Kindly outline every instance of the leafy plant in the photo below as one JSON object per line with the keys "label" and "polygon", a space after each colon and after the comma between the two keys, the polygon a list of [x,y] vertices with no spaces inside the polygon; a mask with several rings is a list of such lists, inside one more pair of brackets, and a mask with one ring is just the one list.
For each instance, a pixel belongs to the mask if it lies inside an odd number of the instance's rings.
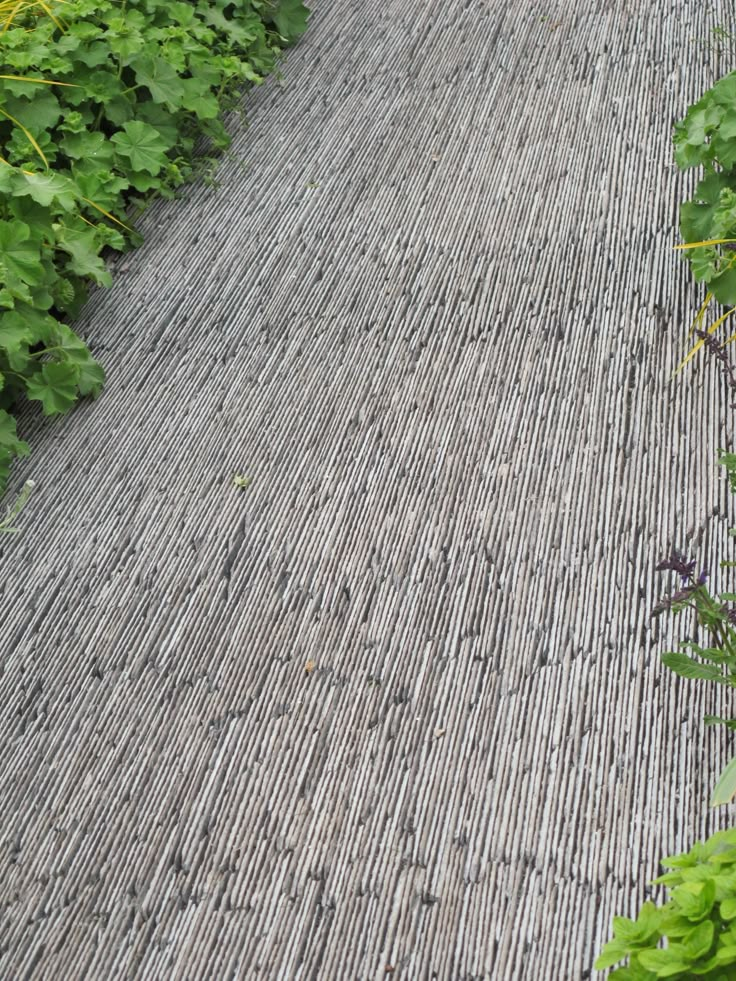
{"label": "leafy plant", "polygon": [[604,947],[595,963],[596,970],[604,970],[626,961],[627,963],[610,974],[611,981],[656,981],[661,978],[729,981],[736,976],[736,830],[717,832],[704,843],[696,843],[690,852],[663,859],[661,865],[670,870],[652,882],[666,887],[669,897],[661,907],[650,901],[643,904],[635,921],[620,916],[613,919],[613,938]]}
{"label": "leafy plant", "polygon": [[714,298],[728,307],[736,305],[736,259],[730,241],[736,234],[736,71],[719,80],[695,105],[689,108],[684,119],[675,124],[674,139],[676,162],[681,169],[702,166],[705,175],[698,184],[693,199],[681,205],[680,226],[685,243],[703,243],[690,249],[687,255],[695,280],[706,283]]}
{"label": "leafy plant", "polygon": [[[706,297],[690,331],[703,328],[705,314],[713,300],[729,308],[707,329],[709,334],[715,332],[736,309],[736,71],[720,80],[689,108],[684,118],[674,125],[675,161],[682,170],[702,166],[704,175],[697,185],[693,198],[680,207],[680,230],[685,244],[677,247],[683,250],[695,279],[708,285]],[[701,340],[682,364],[687,362],[702,345]],[[719,38],[731,37],[726,31],[720,31]],[[736,335],[732,335],[725,343],[733,341]]]}
{"label": "leafy plant", "polygon": [[[702,644],[692,640],[681,643],[679,651],[668,651],[661,655],[662,663],[676,674],[684,678],[702,680],[730,688],[736,687],[736,593],[723,592],[715,596],[707,589],[708,574],[703,570],[695,577],[695,562],[674,550],[670,556],[657,565],[657,570],[674,572],[680,579],[679,588],[659,602],[651,613],[656,617],[665,612],[680,613],[690,610],[694,615],[696,626],[704,629],[708,643]],[[724,770],[716,784],[711,797],[711,806],[717,806],[729,803],[736,794],[736,756]],[[720,450],[719,463],[725,468],[730,487],[736,493],[736,455]],[[707,714],[704,720],[707,724],[721,724],[736,732],[736,720]],[[722,567],[732,566],[736,563],[722,562]]]}
{"label": "leafy plant", "polygon": [[9,534],[17,533],[18,529],[13,526],[14,521],[22,511],[27,503],[35,486],[35,482],[29,479],[25,483],[14,504],[6,509],[6,515],[0,522],[0,533]]}
{"label": "leafy plant", "polygon": [[110,286],[111,278],[105,259],[111,250],[124,251],[142,244],[134,223],[154,197],[175,198],[182,185],[204,169],[193,151],[199,137],[209,139],[208,162],[230,145],[223,114],[234,106],[243,87],[259,83],[276,68],[285,45],[299,37],[306,27],[307,11],[300,0],[78,0],[3,5],[3,64],[0,68],[0,493],[6,483],[12,459],[29,451],[18,435],[12,412],[21,400],[39,401],[46,416],[67,412],[80,397],[100,394],[105,374],[85,343],[68,325],[78,314],[91,286]]}

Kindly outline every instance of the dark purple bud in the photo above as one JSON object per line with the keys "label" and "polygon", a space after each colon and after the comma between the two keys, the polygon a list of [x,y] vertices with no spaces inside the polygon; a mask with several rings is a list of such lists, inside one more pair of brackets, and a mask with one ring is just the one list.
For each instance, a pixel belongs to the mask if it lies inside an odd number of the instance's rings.
{"label": "dark purple bud", "polygon": [[696,586],[688,586],[672,595],[661,600],[652,611],[651,616],[654,617],[673,608],[678,605],[686,602],[691,598],[695,590]]}
{"label": "dark purple bud", "polygon": [[683,582],[692,581],[696,564],[694,560],[690,561],[681,553],[673,550],[669,558],[662,561],[656,566],[656,571],[672,571],[678,574],[682,578]]}

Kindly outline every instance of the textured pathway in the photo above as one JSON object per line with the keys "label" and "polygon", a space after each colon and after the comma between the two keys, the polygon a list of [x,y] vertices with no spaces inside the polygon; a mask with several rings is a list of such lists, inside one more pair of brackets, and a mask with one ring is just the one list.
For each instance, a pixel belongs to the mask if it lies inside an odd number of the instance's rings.
{"label": "textured pathway", "polygon": [[[712,560],[728,523],[704,524],[728,500],[713,463],[724,409],[719,378],[704,364],[673,387],[669,379],[699,295],[673,251],[677,205],[688,187],[672,166],[669,126],[725,66],[693,41],[730,17],[730,4],[496,0],[317,0],[310,32],[289,58],[284,79],[248,96],[249,128],[234,121],[236,161],[223,165],[221,189],[191,188],[185,202],[157,205],[144,221],[147,247],[118,263],[115,288],[92,298],[82,328],[110,373],[104,396],[52,426],[29,414],[24,429],[35,450],[14,476],[38,481],[20,536],[3,541],[0,571],[0,975],[3,979],[438,978],[586,979],[613,912],[633,910],[664,855],[729,817],[706,815],[707,792],[727,744],[699,720],[719,706],[659,668],[649,611],[665,583],[652,569],[672,543]],[[244,491],[232,485],[235,472],[252,479]]]}

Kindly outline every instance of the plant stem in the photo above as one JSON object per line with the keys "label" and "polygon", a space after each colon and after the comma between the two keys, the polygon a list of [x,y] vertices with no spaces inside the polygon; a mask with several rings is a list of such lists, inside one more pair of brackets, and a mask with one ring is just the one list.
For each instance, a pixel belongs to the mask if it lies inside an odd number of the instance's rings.
{"label": "plant stem", "polygon": [[17,533],[18,529],[14,528],[11,523],[21,512],[27,503],[35,485],[34,481],[29,478],[25,483],[20,493],[13,506],[8,508],[4,519],[0,523],[0,533],[12,534]]}

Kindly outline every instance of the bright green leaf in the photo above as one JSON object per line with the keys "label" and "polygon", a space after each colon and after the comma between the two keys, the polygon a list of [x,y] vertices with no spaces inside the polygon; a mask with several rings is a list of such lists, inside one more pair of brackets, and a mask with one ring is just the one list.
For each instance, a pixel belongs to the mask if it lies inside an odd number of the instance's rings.
{"label": "bright green leaf", "polygon": [[93,159],[103,168],[108,167],[114,158],[115,149],[102,132],[86,131],[79,133],[67,133],[61,142],[61,148],[70,159]]}
{"label": "bright green leaf", "polygon": [[155,176],[159,173],[166,161],[166,143],[152,126],[140,121],[132,121],[124,125],[123,132],[118,132],[111,137],[112,141],[117,144],[119,153],[128,158],[132,167],[136,170],[143,170]]}
{"label": "bright green leaf", "polygon": [[715,957],[716,963],[720,966],[736,965],[736,944],[730,944],[730,945],[722,947],[716,951]]}
{"label": "bright green leaf", "polygon": [[661,655],[661,659],[664,665],[677,674],[685,678],[713,681],[720,683],[726,683],[726,679],[721,669],[713,665],[703,664],[681,652],[668,652]]}
{"label": "bright green leaf", "polygon": [[686,882],[672,891],[673,899],[682,915],[692,921],[698,921],[709,914],[715,900],[715,884],[710,878],[702,882]]}
{"label": "bright green leaf", "polygon": [[78,370],[77,385],[80,395],[97,397],[101,391],[105,380],[104,371],[99,363],[93,359],[88,347],[80,337],[65,324],[59,323],[55,326],[53,341],[55,355],[75,365]]}
{"label": "bright green leaf", "polygon": [[179,108],[184,92],[184,87],[178,74],[165,59],[157,57],[138,57],[131,62],[138,84],[145,85],[148,89],[154,102],[159,103],[165,103],[173,109]]}
{"label": "bright green leaf", "polygon": [[280,35],[291,44],[303,35],[307,28],[309,12],[301,0],[277,0],[277,6],[275,11],[271,16],[274,23]]}
{"label": "bright green leaf", "polygon": [[705,957],[710,953],[714,940],[714,936],[715,930],[713,921],[709,919],[700,923],[688,934],[682,940],[682,947],[687,957],[693,962]]}
{"label": "bright green leaf", "polygon": [[112,282],[111,275],[99,253],[99,248],[94,227],[83,225],[76,227],[71,227],[59,224],[55,226],[57,247],[67,253],[71,258],[69,263],[71,270],[79,276],[91,278],[100,285],[110,286]]}
{"label": "bright green leaf", "polygon": [[0,259],[10,274],[30,285],[40,285],[44,277],[44,273],[41,264],[41,254],[40,243],[32,239],[30,226],[20,221],[0,221]]}
{"label": "bright green leaf", "polygon": [[47,208],[55,201],[66,211],[73,211],[78,206],[78,195],[74,183],[68,178],[61,174],[49,172],[33,173],[33,174],[21,173],[14,193],[21,195],[26,194],[39,204]]}
{"label": "bright green leaf", "polygon": [[731,920],[736,919],[736,896],[723,900],[720,906],[720,915],[725,920]]}
{"label": "bright green leaf", "polygon": [[3,100],[2,105],[6,112],[18,119],[36,136],[42,131],[51,128],[60,120],[61,112],[59,101],[52,88],[44,85],[35,85],[31,83],[27,85],[23,97],[7,97]]}
{"label": "bright green leaf", "polygon": [[691,963],[685,956],[678,944],[666,949],[657,949],[641,951],[636,955],[641,966],[654,973],[659,978],[673,977],[687,971]]}
{"label": "bright green leaf", "polygon": [[605,945],[595,962],[595,969],[599,971],[605,970],[615,965],[628,956],[631,948],[624,941],[617,939],[613,939]]}
{"label": "bright green leaf", "polygon": [[40,371],[26,380],[26,388],[28,397],[33,400],[38,400],[42,402],[44,414],[49,415],[63,413],[69,410],[77,398],[78,371],[72,363],[43,363]]}

